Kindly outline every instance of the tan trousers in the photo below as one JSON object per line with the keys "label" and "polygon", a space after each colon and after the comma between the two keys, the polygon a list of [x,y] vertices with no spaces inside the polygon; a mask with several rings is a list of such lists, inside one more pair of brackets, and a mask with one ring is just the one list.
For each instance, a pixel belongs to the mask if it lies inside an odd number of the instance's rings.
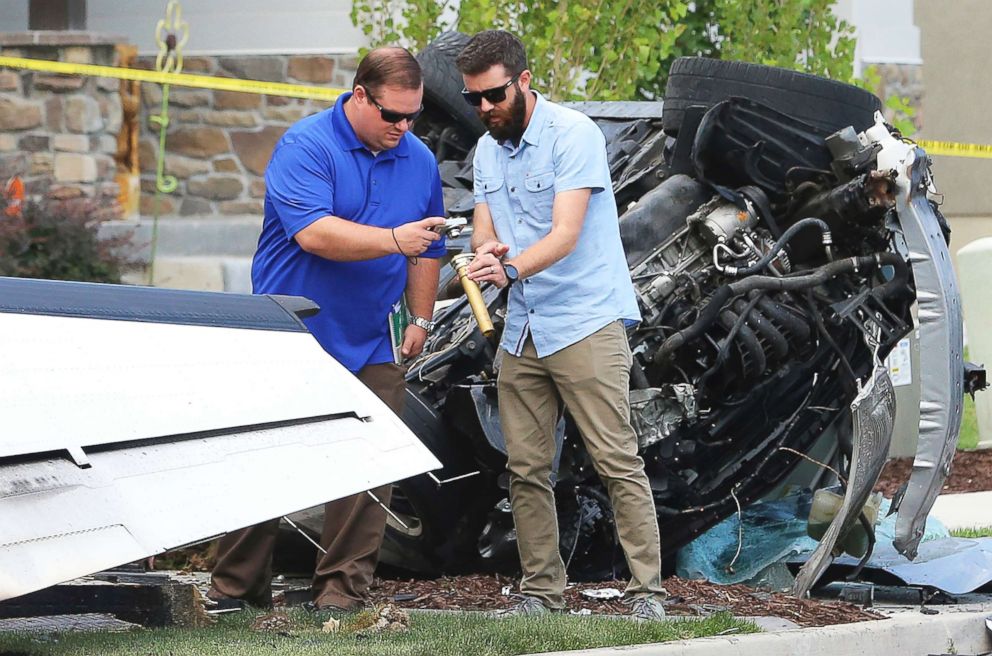
{"label": "tan trousers", "polygon": [[626,591],[628,595],[667,595],[661,581],[660,537],[654,504],[642,459],[637,454],[637,439],[629,419],[629,374],[631,355],[622,322],[616,321],[578,342],[544,358],[539,358],[529,336],[519,358],[505,352],[498,382],[500,416],[508,454],[511,502],[523,575],[520,590],[552,608],[563,608],[563,593],[566,583],[565,567],[560,554],[556,508],[550,478],[555,450],[554,432],[563,401],[577,425],[594,466],[606,486],[613,507],[618,535],[632,576]]}
{"label": "tan trousers", "polygon": [[[324,523],[320,542],[327,554],[318,553],[312,588],[313,598],[318,606],[331,605],[343,608],[354,608],[362,605],[373,577],[385,528],[385,511],[364,492],[325,504]],[[244,600],[252,605],[266,607],[271,605],[272,558],[280,519],[275,519],[227,534],[219,540],[217,563],[212,574],[211,593]],[[402,367],[392,364],[366,365],[356,376],[396,413],[401,414],[404,406],[405,386]],[[387,506],[391,496],[391,484],[371,490]]]}

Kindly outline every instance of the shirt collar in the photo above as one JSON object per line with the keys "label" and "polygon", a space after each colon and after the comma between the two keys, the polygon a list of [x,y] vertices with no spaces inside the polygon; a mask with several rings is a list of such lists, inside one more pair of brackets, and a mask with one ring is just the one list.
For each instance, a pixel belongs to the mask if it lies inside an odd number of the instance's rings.
{"label": "shirt collar", "polygon": [[527,127],[522,137],[522,140],[534,146],[538,146],[540,141],[540,137],[544,130],[547,112],[547,102],[540,93],[536,91],[532,91],[536,98],[536,103]]}
{"label": "shirt collar", "polygon": [[498,142],[502,147],[517,153],[525,142],[533,146],[539,146],[540,141],[540,137],[544,129],[547,116],[547,102],[539,92],[532,90],[530,91],[536,96],[536,103],[527,127],[522,135],[520,144],[515,146],[513,142],[509,139]]}
{"label": "shirt collar", "polygon": [[[334,106],[331,116],[332,129],[342,148],[349,151],[364,150],[371,154],[367,147],[361,142],[348,119],[343,106],[352,97],[352,92],[347,92],[340,95]],[[393,149],[380,152],[378,157],[390,158],[394,157],[407,157],[409,153],[408,132]]]}

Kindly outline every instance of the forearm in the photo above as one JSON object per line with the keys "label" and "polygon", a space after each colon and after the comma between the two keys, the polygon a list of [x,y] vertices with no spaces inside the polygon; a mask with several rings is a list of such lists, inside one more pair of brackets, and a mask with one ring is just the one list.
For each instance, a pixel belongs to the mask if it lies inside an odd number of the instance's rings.
{"label": "forearm", "polygon": [[407,267],[408,277],[406,292],[407,304],[410,314],[428,319],[432,318],[439,278],[440,260],[432,258],[422,257],[417,259],[417,264],[408,263]]}
{"label": "forearm", "polygon": [[479,204],[475,208],[472,225],[473,231],[471,241],[471,249],[474,251],[484,244],[490,241],[496,241],[497,239],[493,222],[487,206]]}
{"label": "forearm", "polygon": [[592,189],[582,188],[558,193],[555,197],[552,212],[552,227],[547,235],[509,261],[515,266],[522,279],[545,270],[574,251],[581,233]]}
{"label": "forearm", "polygon": [[508,261],[515,266],[521,278],[529,277],[546,269],[567,256],[574,250],[577,242],[578,232],[571,231],[561,226],[555,226],[547,235],[522,252]]}
{"label": "forearm", "polygon": [[389,229],[363,225],[355,222],[332,216],[327,216],[318,220],[297,233],[296,240],[304,250],[312,254],[334,261],[356,261],[372,259],[399,252]]}

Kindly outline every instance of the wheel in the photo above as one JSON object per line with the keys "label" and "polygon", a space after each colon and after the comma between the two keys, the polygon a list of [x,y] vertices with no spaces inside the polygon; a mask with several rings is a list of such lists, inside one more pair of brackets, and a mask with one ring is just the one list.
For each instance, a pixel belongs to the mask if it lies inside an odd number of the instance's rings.
{"label": "wheel", "polygon": [[421,66],[424,83],[424,105],[432,105],[452,118],[457,125],[469,133],[472,139],[476,139],[486,132],[486,128],[478,117],[474,108],[464,101],[461,95],[463,84],[462,78],[455,64],[455,60],[458,54],[470,40],[471,36],[458,32],[446,32],[430,43],[416,57]]}
{"label": "wheel", "polygon": [[[462,560],[467,534],[473,546],[477,532],[466,531],[465,520],[479,514],[466,511],[474,501],[485,496],[479,488],[478,477],[438,487],[427,475],[420,475],[394,483],[390,509],[399,520],[389,515],[379,560],[387,566],[407,572],[435,574],[458,567],[458,561]],[[434,474],[441,480],[474,470],[472,461],[447,429],[438,414],[412,389],[408,388],[403,421],[444,466]]]}
{"label": "wheel", "polygon": [[663,125],[667,134],[677,134],[687,108],[694,106],[710,107],[731,97],[743,97],[768,105],[781,112],[831,133],[851,125],[860,132],[874,124],[874,112],[881,109],[881,102],[876,96],[855,86],[791,70],[742,62],[718,60],[698,57],[681,57],[672,64],[665,92],[663,108]]}

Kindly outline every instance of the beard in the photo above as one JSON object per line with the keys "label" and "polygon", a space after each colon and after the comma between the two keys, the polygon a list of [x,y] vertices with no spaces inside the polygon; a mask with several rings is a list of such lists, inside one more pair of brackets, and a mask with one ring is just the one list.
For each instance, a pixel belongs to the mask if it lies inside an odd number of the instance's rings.
{"label": "beard", "polygon": [[492,137],[500,142],[508,140],[518,144],[525,130],[524,124],[526,113],[526,105],[525,98],[519,87],[515,84],[515,95],[510,106],[504,115],[499,113],[498,117],[502,121],[498,123],[494,122],[493,110],[482,115],[481,119],[488,129]]}

